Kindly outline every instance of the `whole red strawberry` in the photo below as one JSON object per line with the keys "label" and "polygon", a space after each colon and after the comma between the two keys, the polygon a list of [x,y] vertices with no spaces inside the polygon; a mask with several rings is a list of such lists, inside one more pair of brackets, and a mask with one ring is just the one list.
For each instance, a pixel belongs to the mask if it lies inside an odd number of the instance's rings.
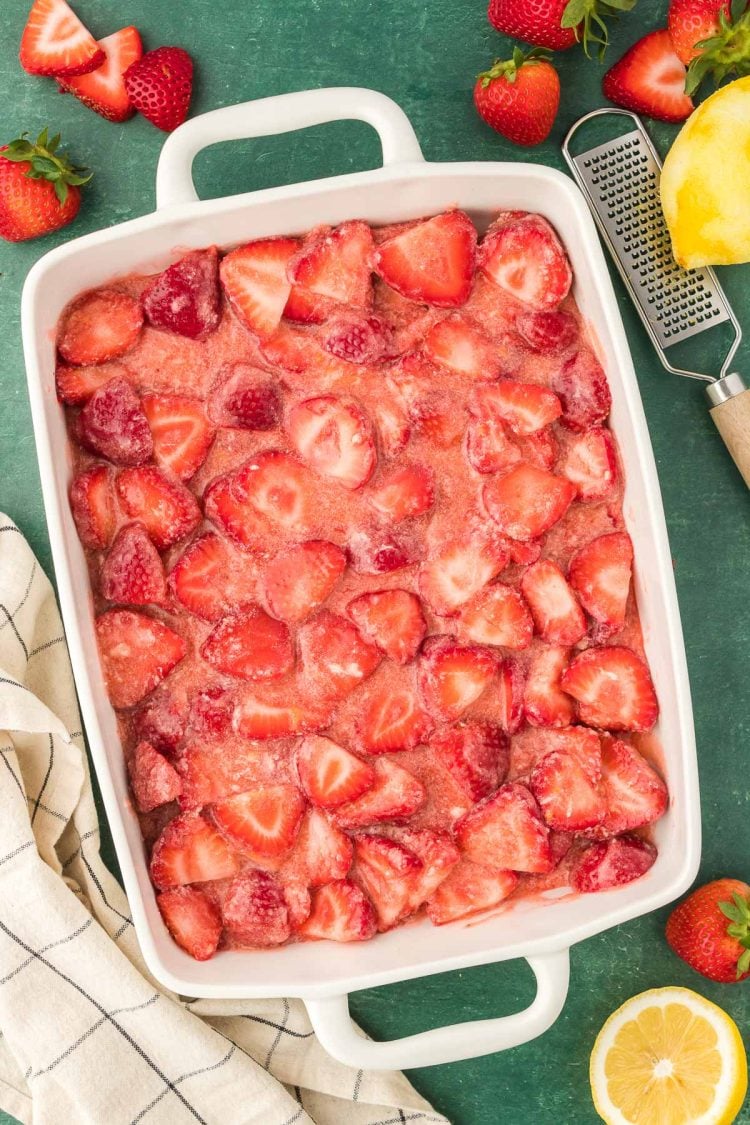
{"label": "whole red strawberry", "polygon": [[687,67],[686,93],[693,94],[708,74],[712,74],[717,84],[730,75],[740,77],[750,74],[750,11],[745,0],[671,0],[668,17],[668,27],[676,54]]}
{"label": "whole red strawberry", "polygon": [[591,44],[598,44],[602,55],[608,43],[608,33],[604,19],[634,8],[636,0],[489,0],[488,19],[496,29],[507,35],[520,38],[532,44],[554,50],[568,49],[577,42],[581,42],[587,55]]}
{"label": "whole red strawberry", "polygon": [[560,97],[560,82],[557,72],[548,60],[545,52],[535,49],[526,55],[516,46],[512,58],[504,61],[496,60],[491,68],[478,76],[474,89],[474,102],[479,114],[491,127],[516,144],[531,146],[545,141],[551,130],[558,111]]}
{"label": "whole red strawberry", "polygon": [[9,241],[21,241],[47,234],[68,224],[75,218],[80,206],[80,186],[92,179],[86,169],[74,166],[66,155],[58,151],[60,139],[59,134],[49,140],[46,128],[34,142],[28,141],[26,132],[0,149],[0,237]]}
{"label": "whole red strawberry", "polygon": [[185,121],[188,113],[192,91],[193,63],[189,54],[181,48],[166,46],[150,51],[129,66],[124,75],[125,86],[131,105],[156,126],[169,133]]}
{"label": "whole red strawberry", "polygon": [[672,913],[667,921],[666,938],[671,949],[694,969],[711,980],[729,983],[745,979],[750,973],[750,885],[736,879],[724,878],[709,883],[690,894]]}

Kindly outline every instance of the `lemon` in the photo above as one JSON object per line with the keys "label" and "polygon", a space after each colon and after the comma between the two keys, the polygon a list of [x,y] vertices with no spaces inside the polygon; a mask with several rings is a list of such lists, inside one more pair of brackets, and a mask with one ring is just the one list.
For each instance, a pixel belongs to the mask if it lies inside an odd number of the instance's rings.
{"label": "lemon", "polygon": [[715,264],[730,264],[750,261],[750,76],[732,82],[721,88],[698,107],[682,128],[666,158],[661,179],[661,199],[676,259],[685,269]]}
{"label": "lemon", "polygon": [[747,1064],[744,1046],[737,1025],[722,1009],[687,988],[669,987],[646,991],[628,1000],[608,1018],[597,1038],[590,1059],[590,1077],[593,1099],[598,1113],[608,1125],[730,1125],[741,1107],[747,1090]]}

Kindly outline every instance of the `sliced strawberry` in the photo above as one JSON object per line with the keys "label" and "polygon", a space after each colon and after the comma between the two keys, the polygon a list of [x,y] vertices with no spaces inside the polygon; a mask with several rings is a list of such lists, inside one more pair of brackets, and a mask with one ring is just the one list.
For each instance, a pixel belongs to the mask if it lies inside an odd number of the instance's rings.
{"label": "sliced strawberry", "polygon": [[518,882],[518,875],[514,872],[477,864],[462,858],[427,901],[427,915],[435,926],[465,918],[498,905],[512,893]]}
{"label": "sliced strawberry", "polygon": [[578,491],[578,498],[583,501],[601,500],[610,496],[618,476],[617,461],[613,440],[608,430],[598,427],[594,427],[576,436],[566,449],[559,467],[559,473],[573,483]]}
{"label": "sliced strawberry", "polygon": [[570,482],[549,472],[527,463],[521,463],[502,476],[494,477],[483,485],[482,498],[487,513],[496,522],[503,533],[522,542],[537,538],[552,527],[565,513],[575,497],[576,490]]}
{"label": "sliced strawberry", "polygon": [[351,866],[353,858],[353,845],[351,840],[342,830],[332,823],[323,812],[316,808],[309,808],[305,814],[298,835],[291,862],[299,864],[308,887],[316,887],[345,878]]}
{"label": "sliced strawberry", "polygon": [[394,457],[405,447],[409,439],[411,431],[408,417],[398,402],[386,399],[368,404],[375,422],[383,454],[387,457]]}
{"label": "sliced strawberry", "polygon": [[227,586],[232,559],[227,543],[216,534],[209,532],[193,540],[177,561],[169,575],[169,585],[177,600],[190,612],[208,621],[216,621],[231,608],[227,595]]}
{"label": "sliced strawberry", "polygon": [[300,324],[319,324],[324,323],[330,310],[330,302],[325,298],[316,295],[300,286],[292,285],[283,314],[284,318]]}
{"label": "sliced strawberry", "polygon": [[135,734],[139,740],[147,741],[163,754],[174,757],[184,736],[187,706],[182,697],[174,694],[166,686],[152,694],[148,700],[136,711],[133,717]]}
{"label": "sliced strawberry", "polygon": [[355,800],[373,786],[376,779],[372,767],[332,740],[318,735],[308,735],[296,747],[296,765],[302,789],[312,804],[323,809],[334,808],[346,802]]}
{"label": "sliced strawberry", "polygon": [[323,610],[313,619],[302,626],[297,636],[303,667],[307,676],[321,699],[339,699],[344,697],[375,670],[382,660],[382,655],[376,647],[366,642],[355,627],[344,618]]}
{"label": "sliced strawberry", "polygon": [[217,803],[244,792],[266,781],[267,777],[262,754],[242,743],[229,737],[219,741],[204,739],[187,743],[174,765],[181,779],[180,805],[184,810],[195,810]]}
{"label": "sliced strawberry", "polygon": [[27,73],[59,77],[85,74],[101,66],[105,60],[105,53],[100,46],[64,0],[34,0],[22,36],[19,53],[20,64]]}
{"label": "sliced strawberry", "polygon": [[235,708],[234,693],[218,684],[214,684],[207,687],[193,695],[190,704],[188,719],[189,726],[194,733],[209,738],[220,737],[230,732]]}
{"label": "sliced strawberry", "polygon": [[430,737],[429,746],[439,761],[446,767],[473,802],[479,801],[499,787],[506,778],[510,761],[510,740],[499,726],[488,722],[466,721],[450,727],[442,727]]}
{"label": "sliced strawberry", "polygon": [[593,352],[588,348],[582,348],[562,365],[553,375],[552,386],[562,404],[562,421],[573,431],[584,431],[603,422],[609,413],[611,406],[611,395],[604,370]]}
{"label": "sliced strawberry", "polygon": [[355,220],[347,222],[332,230],[324,227],[312,234],[289,263],[288,276],[293,283],[315,294],[351,306],[368,307],[372,298],[371,278],[373,245],[371,231],[366,223]]}
{"label": "sliced strawberry", "polygon": [[420,569],[418,581],[419,591],[434,613],[443,616],[453,615],[506,566],[509,558],[506,542],[497,535],[468,528],[462,538],[441,548]]}
{"label": "sliced strawberry", "polygon": [[136,745],[128,762],[128,771],[132,790],[138,811],[147,812],[178,799],[181,789],[180,778],[173,765],[148,742],[140,741]]}
{"label": "sliced strawberry", "polygon": [[173,818],[166,826],[153,848],[150,864],[150,873],[153,884],[160,890],[187,884],[205,882],[232,876],[237,870],[238,864],[237,857],[217,830],[198,814],[186,813]]}
{"label": "sliced strawberry", "polygon": [[287,267],[299,244],[295,239],[271,238],[250,242],[228,253],[222,260],[220,266],[220,278],[226,295],[242,321],[260,341],[268,340],[279,325],[292,287],[287,278]]}
{"label": "sliced strawberry", "polygon": [[417,675],[420,695],[428,711],[437,717],[449,721],[457,719],[474,703],[481,697],[493,681],[498,671],[499,661],[491,649],[478,646],[459,645],[451,637],[431,637],[425,644],[419,661]]}
{"label": "sliced strawberry", "polygon": [[297,623],[305,620],[310,614],[324,603],[335,587],[346,567],[346,554],[338,546],[324,540],[312,540],[285,548],[268,564],[263,579],[263,585],[266,602],[271,613],[276,617],[288,622]]}
{"label": "sliced strawberry", "polygon": [[653,823],[665,813],[668,802],[668,792],[663,780],[656,771],[633,747],[619,739],[603,736],[602,741],[602,768],[603,788],[606,811],[601,827],[602,832],[608,835],[615,835]]}
{"label": "sliced strawberry", "polygon": [[537,633],[548,643],[556,645],[573,645],[586,635],[587,627],[585,616],[561,569],[549,559],[541,559],[525,571],[521,580],[521,590],[531,611]]}
{"label": "sliced strawberry", "polygon": [[294,663],[294,651],[289,632],[285,624],[270,617],[258,606],[249,606],[242,610],[229,613],[221,619],[203,643],[200,650],[201,657],[219,671],[241,679],[253,681],[278,679],[290,671]]}
{"label": "sliced strawberry", "polygon": [[266,871],[246,869],[232,881],[222,902],[222,914],[227,933],[235,944],[241,947],[266,947],[283,944],[289,937],[291,931],[288,906],[280,883]]}
{"label": "sliced strawberry", "polygon": [[426,738],[432,724],[422,707],[416,693],[407,683],[395,690],[391,687],[376,692],[365,706],[360,721],[360,736],[363,750],[371,754],[379,754],[411,750]]}
{"label": "sliced strawberry", "polygon": [[135,111],[128,96],[123,77],[124,73],[130,65],[140,59],[143,53],[140,35],[136,27],[128,26],[98,41],[98,47],[105,53],[105,60],[94,70],[81,76],[58,79],[61,90],[74,94],[84,105],[109,120],[119,122],[127,120]]}
{"label": "sliced strawberry", "polygon": [[407,906],[409,914],[419,908],[435,891],[460,861],[460,852],[448,834],[427,829],[400,829],[392,832],[393,837],[421,860],[422,867],[413,873],[410,879],[411,884]]}
{"label": "sliced strawberry", "polygon": [[345,314],[330,320],[321,338],[324,349],[332,355],[349,363],[361,366],[374,365],[393,353],[393,335],[389,326],[377,316]]}
{"label": "sliced strawberry", "polygon": [[[695,105],[685,90],[687,73],[685,65],[677,54],[669,30],[663,28],[650,32],[635,42],[607,72],[602,81],[602,91],[608,99],[634,112],[669,122],[681,122],[690,116]],[[714,12],[719,5],[710,4]],[[697,28],[696,35],[702,38]]]}
{"label": "sliced strawberry", "polygon": [[510,540],[508,544],[511,562],[517,565],[525,567],[533,564],[541,557],[542,545],[541,541],[536,541],[522,542],[515,540]]}
{"label": "sliced strawberry", "polygon": [[469,319],[459,314],[453,314],[438,322],[427,332],[423,344],[424,351],[431,361],[457,375],[470,379],[487,381],[497,378],[501,370],[501,354],[481,329]]}
{"label": "sliced strawberry", "polygon": [[139,302],[125,293],[115,290],[102,289],[92,291],[77,299],[64,313],[57,340],[57,347],[64,360],[73,365],[95,365],[117,358],[132,349],[139,339],[143,323],[143,313]]}
{"label": "sliced strawberry", "polygon": [[562,412],[560,400],[554,392],[543,386],[506,379],[490,385],[481,385],[475,388],[470,399],[470,410],[477,418],[500,421],[509,427],[515,435],[524,436],[535,433],[554,422]]}
{"label": "sliced strawberry", "polygon": [[585,650],[572,661],[561,677],[561,684],[565,692],[577,699],[579,719],[587,725],[602,729],[643,731],[652,729],[658,715],[658,704],[648,667],[645,662],[630,649],[623,646],[604,646]]}
{"label": "sliced strawberry", "polygon": [[570,754],[554,751],[545,755],[535,768],[529,781],[530,788],[537,800],[547,823],[554,830],[577,832],[595,827],[602,821],[606,806],[601,786],[591,778],[577,759]]}
{"label": "sliced strawberry", "polygon": [[530,464],[546,470],[551,470],[558,456],[559,447],[557,440],[550,429],[544,429],[517,439],[517,444],[523,460]]}
{"label": "sliced strawberry", "polygon": [[406,664],[414,658],[424,637],[427,627],[419,598],[410,592],[398,589],[386,589],[362,594],[348,603],[346,611],[364,638],[377,645],[391,659],[400,664]]}
{"label": "sliced strawberry", "polygon": [[500,582],[482,589],[462,610],[460,620],[461,633],[468,639],[479,644],[502,646],[516,650],[526,648],[531,642],[533,631],[533,621],[523,596],[515,589]]}
{"label": "sliced strawberry", "polygon": [[561,677],[568,661],[568,650],[563,647],[548,646],[537,650],[532,659],[524,688],[523,706],[526,719],[532,726],[549,727],[568,727],[574,720],[574,707],[571,698],[561,687]]}
{"label": "sliced strawberry", "polygon": [[165,924],[175,942],[199,962],[209,960],[217,950],[222,929],[222,918],[218,907],[209,897],[196,887],[180,886],[157,894],[156,901]]}
{"label": "sliced strawberry", "polygon": [[289,927],[293,931],[303,924],[309,916],[312,905],[310,891],[301,879],[287,870],[279,876],[282,886],[284,898],[287,906]]}
{"label": "sliced strawberry", "polygon": [[357,368],[332,355],[324,349],[316,336],[281,323],[269,339],[261,342],[258,348],[267,364],[281,369],[287,377],[287,382],[297,386],[301,391],[306,392],[313,378],[316,384],[322,388],[327,384],[339,381],[344,376],[355,375]]}
{"label": "sliced strawberry", "polygon": [[377,930],[377,920],[374,907],[362,890],[349,880],[338,880],[321,887],[313,894],[311,914],[297,930],[305,938],[315,940],[330,940],[339,942],[362,941],[373,937]]}
{"label": "sliced strawberry", "polygon": [[186,654],[186,644],[182,637],[161,622],[142,614],[127,610],[109,610],[96,619],[96,632],[104,678],[112,705],[117,708],[132,707],[153,690]]}
{"label": "sliced strawberry", "polygon": [[306,400],[293,407],[288,417],[287,428],[292,444],[304,461],[315,471],[338,482],[348,489],[357,489],[369,479],[373,472],[377,461],[372,425],[362,410],[353,402],[329,396]]}
{"label": "sliced strawberry", "polygon": [[368,501],[378,514],[390,524],[396,524],[406,519],[420,515],[427,511],[433,506],[435,495],[435,485],[434,472],[427,466],[418,464],[408,463],[389,471],[368,494]]}
{"label": "sliced strawberry", "polygon": [[579,892],[596,892],[627,884],[640,877],[647,872],[656,860],[657,850],[653,845],[640,837],[626,835],[595,843],[582,852],[571,869],[570,878],[571,885]]}
{"label": "sliced strawberry", "polygon": [[96,391],[84,406],[78,420],[78,433],[82,444],[95,453],[118,465],[138,465],[150,458],[153,452],[153,442],[147,419],[139,399],[128,382],[119,376],[111,379]]}
{"label": "sliced strawberry", "polygon": [[550,355],[557,355],[567,350],[579,336],[578,322],[572,314],[561,310],[551,311],[537,311],[530,308],[519,312],[515,323],[516,329],[524,341],[536,351]]}
{"label": "sliced strawberry", "polygon": [[219,261],[217,248],[212,246],[206,249],[192,251],[152,278],[141,297],[144,311],[150,324],[155,327],[187,338],[203,340],[218,328],[221,317],[221,300],[219,284]]}
{"label": "sliced strawberry", "polygon": [[422,861],[413,851],[389,837],[374,835],[359,835],[355,842],[355,871],[374,905],[378,920],[378,930],[383,931],[389,929],[401,918],[410,912],[410,897],[412,890],[412,877],[423,868]]}
{"label": "sliced strawberry", "polygon": [[594,784],[598,784],[602,775],[602,753],[601,738],[597,732],[588,728],[574,725],[569,727],[554,729],[549,728],[539,731],[536,736],[536,743],[542,747],[542,756],[554,752],[570,756],[578,763],[586,775]]}
{"label": "sliced strawberry", "polygon": [[338,808],[335,813],[335,819],[342,828],[353,829],[393,821],[401,821],[412,815],[426,801],[426,792],[420,781],[404,768],[395,764],[390,758],[380,757],[372,764],[376,774],[375,784],[360,798]]}
{"label": "sliced strawberry", "polygon": [[469,463],[478,473],[501,473],[511,468],[522,459],[521,451],[517,443],[508,437],[500,419],[494,417],[471,417],[466,432],[466,456]]}
{"label": "sliced strawberry", "polygon": [[305,800],[294,785],[278,784],[249,790],[211,806],[214,821],[230,842],[260,865],[275,868],[293,846],[305,808]]}
{"label": "sliced strawberry", "polygon": [[309,529],[311,503],[317,486],[314,474],[287,453],[271,450],[259,454],[246,462],[236,471],[214,479],[204,494],[205,515],[243,547],[254,547],[264,540],[303,535]]}
{"label": "sliced strawberry", "polygon": [[273,695],[265,688],[263,695],[253,693],[244,695],[238,704],[235,716],[236,731],[245,738],[256,740],[278,739],[318,730],[326,726],[330,719],[330,709],[321,703],[308,701],[289,702],[290,688],[286,686]]}
{"label": "sliced strawberry", "polygon": [[457,444],[463,435],[465,423],[465,413],[463,408],[456,409],[446,397],[436,392],[426,394],[413,404],[410,413],[415,432],[438,449],[448,449]]}
{"label": "sliced strawberry", "polygon": [[102,566],[101,575],[101,593],[107,601],[127,605],[144,606],[150,604],[164,604],[166,597],[166,582],[161,558],[143,526],[137,523],[124,525],[118,533]]}
{"label": "sliced strawberry", "polygon": [[572,280],[572,271],[564,249],[549,223],[538,214],[505,212],[488,230],[478,250],[478,265],[486,276],[521,302],[541,311],[554,310],[568,294]]}
{"label": "sliced strawberry", "polygon": [[87,547],[94,550],[102,549],[108,546],[114,534],[116,520],[113,478],[110,469],[105,465],[97,465],[78,474],[73,480],[70,491],[70,505],[80,540]]}
{"label": "sliced strawberry", "polygon": [[152,434],[154,458],[159,466],[169,470],[184,481],[189,480],[203,464],[214,438],[214,430],[205,415],[202,401],[184,396],[161,395],[145,395],[141,402]]}
{"label": "sliced strawberry", "polygon": [[524,702],[525,684],[523,674],[517,662],[510,659],[502,660],[498,673],[496,702],[498,707],[498,723],[507,734],[513,734],[517,732],[524,718]]}
{"label": "sliced strawberry", "polygon": [[128,378],[127,369],[116,364],[110,364],[98,366],[72,366],[58,362],[55,371],[55,384],[57,397],[60,402],[69,405],[82,405],[101,387],[115,377]]}
{"label": "sliced strawberry", "polygon": [[587,612],[601,625],[613,633],[621,629],[624,624],[632,571],[633,549],[629,535],[624,532],[613,532],[596,538],[579,550],[571,559],[569,571],[570,582]]}
{"label": "sliced strawberry", "polygon": [[405,297],[431,305],[445,308],[461,306],[468,299],[474,280],[477,235],[474,227],[467,215],[457,210],[447,212],[413,225],[380,244],[374,254],[374,269],[386,283]]}
{"label": "sliced strawberry", "polygon": [[201,512],[194,497],[185,486],[170,478],[157,467],[145,465],[121,470],[117,477],[116,486],[120,502],[127,515],[143,524],[159,550],[165,550],[189,534],[201,520]]}
{"label": "sliced strawberry", "polygon": [[277,427],[281,416],[281,395],[277,383],[264,372],[244,362],[235,362],[222,367],[208,400],[208,414],[217,425],[257,431],[265,431]]}
{"label": "sliced strawberry", "polygon": [[536,801],[525,785],[510,782],[464,815],[455,826],[456,838],[466,858],[481,864],[491,857],[493,866],[508,870],[541,873],[550,871],[553,865],[549,842],[549,834]]}
{"label": "sliced strawberry", "polygon": [[371,531],[359,530],[351,533],[347,544],[352,567],[357,573],[375,576],[399,570],[411,565],[415,560],[415,553],[412,547],[408,546],[402,541],[393,536],[382,531]]}

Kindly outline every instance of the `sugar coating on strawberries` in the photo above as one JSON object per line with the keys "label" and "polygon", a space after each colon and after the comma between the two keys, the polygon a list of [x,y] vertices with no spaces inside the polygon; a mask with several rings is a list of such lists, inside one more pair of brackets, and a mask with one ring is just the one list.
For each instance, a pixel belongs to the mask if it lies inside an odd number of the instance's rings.
{"label": "sugar coating on strawberries", "polygon": [[572,272],[564,247],[543,215],[502,211],[482,236],[466,214],[454,210],[377,230],[359,220],[237,246],[191,250],[154,275],[133,275],[76,300],[60,319],[56,387],[67,416],[73,456],[72,513],[88,558],[104,680],[116,713],[162,916],[175,941],[198,960],[225,949],[260,949],[302,940],[360,941],[419,917],[441,926],[512,908],[518,899],[554,888],[569,894],[609,890],[644,874],[657,855],[648,830],[668,807],[667,786],[643,748],[659,709],[641,637],[632,579],[633,551],[622,514],[622,472],[608,418],[611,399],[606,375],[570,291]]}

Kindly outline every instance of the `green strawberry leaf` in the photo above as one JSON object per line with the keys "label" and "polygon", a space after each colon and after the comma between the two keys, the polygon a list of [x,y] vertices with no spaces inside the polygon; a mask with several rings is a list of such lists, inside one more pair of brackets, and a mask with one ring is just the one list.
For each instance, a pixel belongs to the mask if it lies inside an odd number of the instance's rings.
{"label": "green strawberry leaf", "polygon": [[28,133],[24,132],[18,137],[10,141],[1,154],[2,158],[14,162],[27,162],[29,166],[25,173],[26,177],[33,180],[46,180],[54,186],[55,195],[62,205],[67,199],[70,186],[80,186],[89,182],[92,176],[88,169],[74,165],[66,154],[58,151],[61,138],[59,132],[49,139],[49,130],[45,127],[40,133],[35,143],[28,140]]}
{"label": "green strawberry leaf", "polygon": [[750,948],[747,948],[738,959],[737,966],[737,979],[740,979],[750,968]]}
{"label": "green strawberry leaf", "polygon": [[608,29],[605,20],[609,18],[616,18],[623,13],[633,9],[638,0],[569,0],[563,12],[560,23],[561,28],[576,29],[576,38],[582,43],[585,54],[591,58],[590,48],[592,44],[599,44],[598,59],[602,62],[609,40]]}

